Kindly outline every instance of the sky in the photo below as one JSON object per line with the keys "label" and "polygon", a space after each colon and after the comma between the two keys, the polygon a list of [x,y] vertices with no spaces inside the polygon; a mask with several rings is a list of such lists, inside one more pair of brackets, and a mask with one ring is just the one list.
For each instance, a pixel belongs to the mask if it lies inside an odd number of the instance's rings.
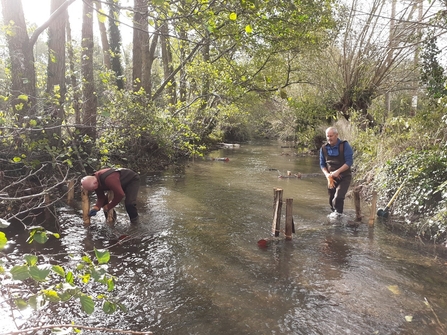
{"label": "sky", "polygon": [[[51,0],[21,0],[22,2],[25,18],[28,25],[34,22],[38,27],[45,22],[50,16],[50,6]],[[68,8],[68,13],[71,25],[72,35],[75,38],[81,36],[82,22],[82,14],[83,4],[82,0],[75,0]],[[130,36],[129,29],[123,26],[121,26],[123,42],[126,42]],[[133,0],[122,0],[121,4],[125,6],[133,5]],[[96,31],[95,35],[99,38],[99,36],[96,17],[95,16],[94,23]],[[45,33],[41,36],[44,37]]]}
{"label": "sky", "polygon": [[[45,22],[50,16],[50,6],[51,0],[22,0],[22,3],[26,21],[29,23],[36,23],[38,26]],[[76,26],[77,25],[81,26],[82,18],[82,0],[77,0],[68,7],[68,11],[71,23]]]}

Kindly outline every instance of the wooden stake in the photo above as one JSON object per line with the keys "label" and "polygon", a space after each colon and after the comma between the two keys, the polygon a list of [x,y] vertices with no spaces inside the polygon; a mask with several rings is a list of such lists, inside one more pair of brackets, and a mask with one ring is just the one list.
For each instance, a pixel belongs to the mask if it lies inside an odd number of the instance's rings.
{"label": "wooden stake", "polygon": [[361,221],[362,219],[361,210],[360,187],[356,187],[353,191],[355,208],[356,214],[356,221]]}
{"label": "wooden stake", "polygon": [[69,205],[73,205],[74,201],[75,180],[70,180],[68,184],[67,202]]}
{"label": "wooden stake", "polygon": [[377,198],[377,192],[374,191],[373,194],[372,202],[371,206],[371,210],[368,224],[371,226],[373,226],[375,221],[376,210]]}
{"label": "wooden stake", "polygon": [[272,235],[278,238],[280,231],[281,212],[282,206],[282,200],[283,190],[278,188],[274,188],[274,199],[273,208],[274,212],[273,214],[272,231]]}
{"label": "wooden stake", "polygon": [[[106,220],[107,224],[112,225],[112,227],[115,223],[114,210],[112,209],[107,212],[107,216]],[[109,191],[108,190],[107,195],[108,202],[112,201],[114,196],[113,191]]]}
{"label": "wooden stake", "polygon": [[285,236],[286,240],[292,240],[292,233],[294,232],[293,213],[293,199],[286,199],[286,219],[285,232]]}
{"label": "wooden stake", "polygon": [[89,192],[81,188],[81,198],[82,206],[83,218],[84,226],[90,226],[90,217],[88,216],[90,208],[89,199]]}

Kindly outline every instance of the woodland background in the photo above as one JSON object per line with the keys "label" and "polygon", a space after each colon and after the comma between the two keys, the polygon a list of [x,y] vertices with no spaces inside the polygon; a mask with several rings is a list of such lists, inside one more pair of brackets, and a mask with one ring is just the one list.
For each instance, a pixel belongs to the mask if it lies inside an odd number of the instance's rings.
{"label": "woodland background", "polygon": [[[402,195],[393,208],[393,212],[408,229],[436,241],[444,242],[447,220],[446,98],[444,56],[447,8],[444,1],[381,1],[296,0],[288,1],[136,0],[130,5],[118,0],[52,0],[48,20],[40,26],[26,22],[21,0],[1,0],[3,22],[1,31],[0,86],[0,210],[2,219],[25,221],[36,209],[56,207],[67,191],[67,182],[105,166],[126,166],[142,173],[179,164],[191,157],[203,155],[219,142],[242,142],[257,138],[270,138],[295,144],[299,153],[315,153],[324,140],[324,128],[335,123],[343,137],[351,142],[355,151],[355,186],[360,187],[367,202],[375,190],[379,195],[379,203],[386,203],[404,180]],[[75,1],[83,3],[81,39],[73,37],[67,10]],[[132,42],[124,43],[122,37],[124,22],[131,22]]]}

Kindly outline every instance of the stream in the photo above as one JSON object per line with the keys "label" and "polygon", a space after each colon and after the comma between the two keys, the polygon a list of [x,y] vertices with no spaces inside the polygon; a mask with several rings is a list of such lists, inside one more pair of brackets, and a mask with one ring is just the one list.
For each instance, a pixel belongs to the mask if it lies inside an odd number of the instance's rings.
{"label": "stream", "polygon": [[[10,229],[7,234],[11,242],[6,252],[13,258],[28,253],[40,254],[47,260],[69,261],[81,257],[86,250],[109,248],[112,255],[107,270],[118,277],[113,296],[127,307],[128,311],[106,315],[98,307],[92,315],[87,315],[73,304],[51,305],[39,311],[26,310],[13,315],[20,327],[73,322],[85,326],[152,332],[157,335],[211,334],[215,335],[268,334],[417,334],[432,335],[447,334],[447,265],[444,250],[411,237],[392,233],[378,217],[373,225],[368,225],[369,207],[362,205],[363,220],[357,228],[348,227],[342,222],[328,222],[327,215],[331,212],[327,200],[326,180],[320,170],[317,156],[298,156],[292,148],[282,148],[278,142],[245,143],[236,148],[224,148],[213,152],[206,158],[196,158],[185,167],[151,174],[142,178],[138,205],[141,221],[134,238],[116,245],[118,234],[128,234],[130,228],[123,204],[117,206],[118,222],[113,230],[106,226],[102,212],[92,219],[91,228],[84,228],[81,210],[65,207],[59,209],[60,239],[51,239],[43,245],[27,244],[26,232]],[[293,199],[293,216],[295,231],[290,241],[286,241],[282,232],[277,239],[271,239],[274,188],[283,188],[283,197]],[[10,312],[2,302],[0,334],[14,330]],[[345,204],[345,220],[355,220],[354,200],[348,197]],[[302,178],[278,178],[288,172],[301,174]],[[259,247],[257,241],[271,238],[267,247]],[[83,334],[112,334],[109,332],[88,330]],[[35,334],[50,334],[48,329]]]}

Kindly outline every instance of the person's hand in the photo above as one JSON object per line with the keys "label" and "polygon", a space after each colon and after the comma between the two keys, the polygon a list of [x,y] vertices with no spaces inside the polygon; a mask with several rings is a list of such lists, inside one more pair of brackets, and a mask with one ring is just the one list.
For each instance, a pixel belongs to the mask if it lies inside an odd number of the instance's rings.
{"label": "person's hand", "polygon": [[335,186],[335,181],[334,177],[330,174],[328,174],[327,177],[328,183],[328,187],[329,189],[333,189]]}
{"label": "person's hand", "polygon": [[88,216],[91,217],[96,215],[99,210],[99,208],[95,206],[89,211],[89,212]]}
{"label": "person's hand", "polygon": [[108,212],[109,208],[108,209],[108,205],[104,205],[106,206],[103,206],[103,210],[104,212]]}

